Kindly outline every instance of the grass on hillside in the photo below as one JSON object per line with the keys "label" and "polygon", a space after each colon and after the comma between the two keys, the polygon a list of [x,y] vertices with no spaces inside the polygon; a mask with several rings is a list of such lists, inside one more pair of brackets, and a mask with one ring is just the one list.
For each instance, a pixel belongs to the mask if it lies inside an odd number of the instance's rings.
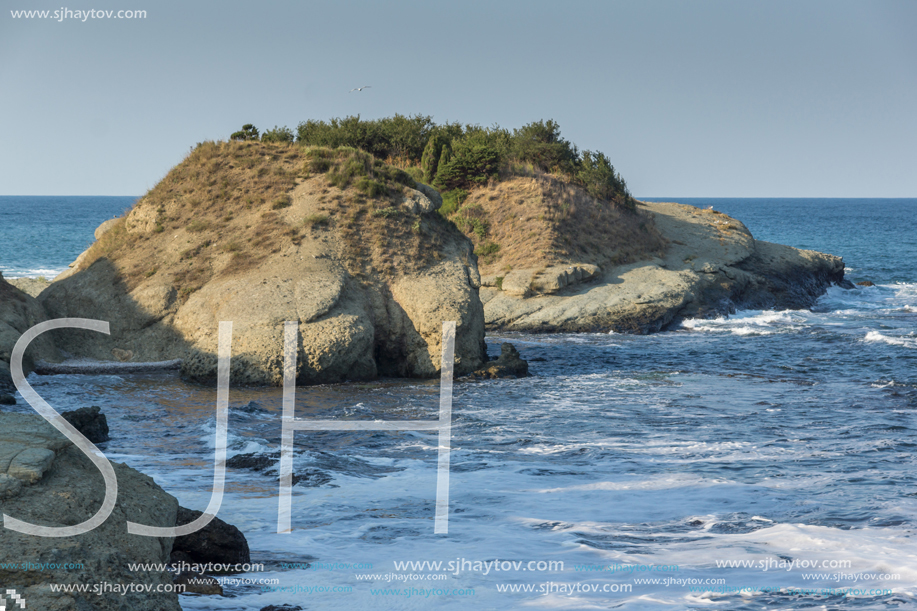
{"label": "grass on hillside", "polygon": [[[405,188],[416,184],[410,174],[381,162],[364,152],[348,148],[329,149],[284,143],[234,142],[202,142],[135,205],[131,212],[93,244],[81,263],[81,269],[104,257],[114,262],[130,290],[148,278],[168,278],[183,300],[214,277],[232,275],[253,268],[272,255],[331,230],[344,252],[344,261],[351,272],[367,277],[389,277],[421,268],[443,257],[440,252],[447,234],[459,235],[452,224],[436,215],[420,218],[399,205]],[[291,222],[284,217],[292,204],[291,191],[307,180],[320,211]]]}
{"label": "grass on hillside", "polygon": [[514,172],[484,186],[448,199],[442,210],[474,243],[482,273],[487,274],[573,263],[590,263],[602,266],[623,264],[663,254],[667,242],[656,229],[652,220],[626,203],[599,200],[591,196],[581,187],[559,176],[541,172],[529,167],[527,172]]}

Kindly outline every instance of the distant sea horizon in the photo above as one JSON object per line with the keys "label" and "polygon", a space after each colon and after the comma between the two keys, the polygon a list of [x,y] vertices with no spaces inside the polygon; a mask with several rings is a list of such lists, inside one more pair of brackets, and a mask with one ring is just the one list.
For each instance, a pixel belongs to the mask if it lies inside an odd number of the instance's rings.
{"label": "distant sea horizon", "polygon": [[[132,207],[140,196],[79,196],[3,195],[0,199],[0,273],[7,278],[43,276],[50,279],[66,269],[93,241],[95,228],[104,221],[121,215]],[[757,239],[782,243],[799,248],[818,250],[842,256],[853,255],[864,248],[865,234],[844,235],[846,230],[835,222],[837,214],[858,216],[857,209],[870,209],[857,223],[876,223],[876,231],[898,231],[902,225],[896,217],[896,209],[917,211],[917,198],[737,197],[688,197],[670,196],[656,197],[638,196],[641,201],[672,201],[704,208],[711,206],[743,222]],[[799,207],[806,207],[807,222],[801,224],[794,219]],[[837,252],[837,245],[850,241],[851,252]]]}

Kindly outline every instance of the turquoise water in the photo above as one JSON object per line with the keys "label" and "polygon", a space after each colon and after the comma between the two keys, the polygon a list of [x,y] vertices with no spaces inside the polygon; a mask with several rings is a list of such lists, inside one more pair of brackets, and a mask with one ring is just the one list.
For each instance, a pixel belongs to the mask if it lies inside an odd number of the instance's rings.
{"label": "turquoise water", "polygon": [[[917,319],[917,200],[680,200],[740,218],[758,238],[843,255],[852,280],[872,280],[877,286],[847,290],[832,287],[811,311],[744,311],[714,320],[689,320],[675,329],[649,336],[604,334],[490,336],[491,353],[509,338],[530,362],[532,378],[455,384],[449,536],[433,535],[437,438],[426,432],[296,433],[296,469],[316,476],[294,487],[292,535],[277,535],[277,475],[230,468],[221,518],[242,528],[264,570],[241,577],[278,580],[275,585],[228,584],[226,598],[183,597],[183,609],[245,611],[273,604],[297,604],[309,609],[519,609],[536,608],[654,610],[914,609],[917,605]],[[145,471],[189,508],[206,507],[213,448],[215,392],[168,376],[31,376],[35,389],[59,410],[100,404],[108,415],[113,439],[101,448],[111,458]],[[435,419],[438,414],[436,381],[385,380],[298,389],[297,416],[318,419]],[[281,391],[232,387],[229,455],[276,452],[280,437]],[[399,567],[400,561],[456,561],[563,562],[563,569],[484,571]],[[372,568],[324,568],[335,564],[372,564]],[[288,565],[312,561],[313,570]]]}
{"label": "turquoise water", "polygon": [[104,221],[120,215],[136,201],[136,197],[79,196],[63,197],[28,196],[0,196],[0,272],[7,278],[44,276],[50,279],[66,269],[75,258],[92,243],[94,229]]}

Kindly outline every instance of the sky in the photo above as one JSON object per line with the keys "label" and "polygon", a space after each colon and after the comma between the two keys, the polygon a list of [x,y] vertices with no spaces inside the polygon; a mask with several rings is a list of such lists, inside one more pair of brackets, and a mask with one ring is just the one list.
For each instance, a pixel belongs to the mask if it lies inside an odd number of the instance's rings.
{"label": "sky", "polygon": [[[435,120],[515,128],[538,119],[555,119],[564,137],[585,149],[605,151],[636,197],[917,197],[917,2],[904,1],[593,1],[543,2],[302,1],[111,0],[4,0],[0,21],[0,195],[143,195],[199,141],[225,139],[247,122],[266,128],[357,114],[368,120],[398,113],[431,115]],[[18,10],[62,10],[145,10],[145,19],[13,18]]]}

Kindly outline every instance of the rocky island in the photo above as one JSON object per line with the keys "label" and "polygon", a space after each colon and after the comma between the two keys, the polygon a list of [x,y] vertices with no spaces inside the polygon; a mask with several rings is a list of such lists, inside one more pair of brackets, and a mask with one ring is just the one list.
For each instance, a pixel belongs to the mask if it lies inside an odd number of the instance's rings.
{"label": "rocky island", "polygon": [[7,365],[13,343],[26,328],[45,318],[79,317],[110,321],[110,336],[84,331],[55,331],[30,349],[27,367],[61,360],[60,353],[106,362],[175,362],[187,379],[208,382],[215,378],[217,326],[221,320],[233,320],[233,384],[280,384],[282,377],[282,324],[289,319],[300,322],[298,383],[309,384],[378,377],[436,377],[440,368],[441,322],[457,320],[456,375],[469,374],[487,363],[484,331],[647,333],[662,330],[684,318],[728,314],[739,308],[808,308],[832,284],[847,286],[840,257],[758,241],[740,221],[712,209],[635,200],[605,154],[580,150],[562,138],[556,122],[536,122],[515,130],[433,123],[429,116],[396,117],[372,122],[354,118],[300,123],[297,136],[283,127],[262,134],[250,124],[226,142],[202,142],[123,217],[104,222],[96,232],[96,242],[35,299],[7,284],[0,284],[0,382],[9,380]]}

